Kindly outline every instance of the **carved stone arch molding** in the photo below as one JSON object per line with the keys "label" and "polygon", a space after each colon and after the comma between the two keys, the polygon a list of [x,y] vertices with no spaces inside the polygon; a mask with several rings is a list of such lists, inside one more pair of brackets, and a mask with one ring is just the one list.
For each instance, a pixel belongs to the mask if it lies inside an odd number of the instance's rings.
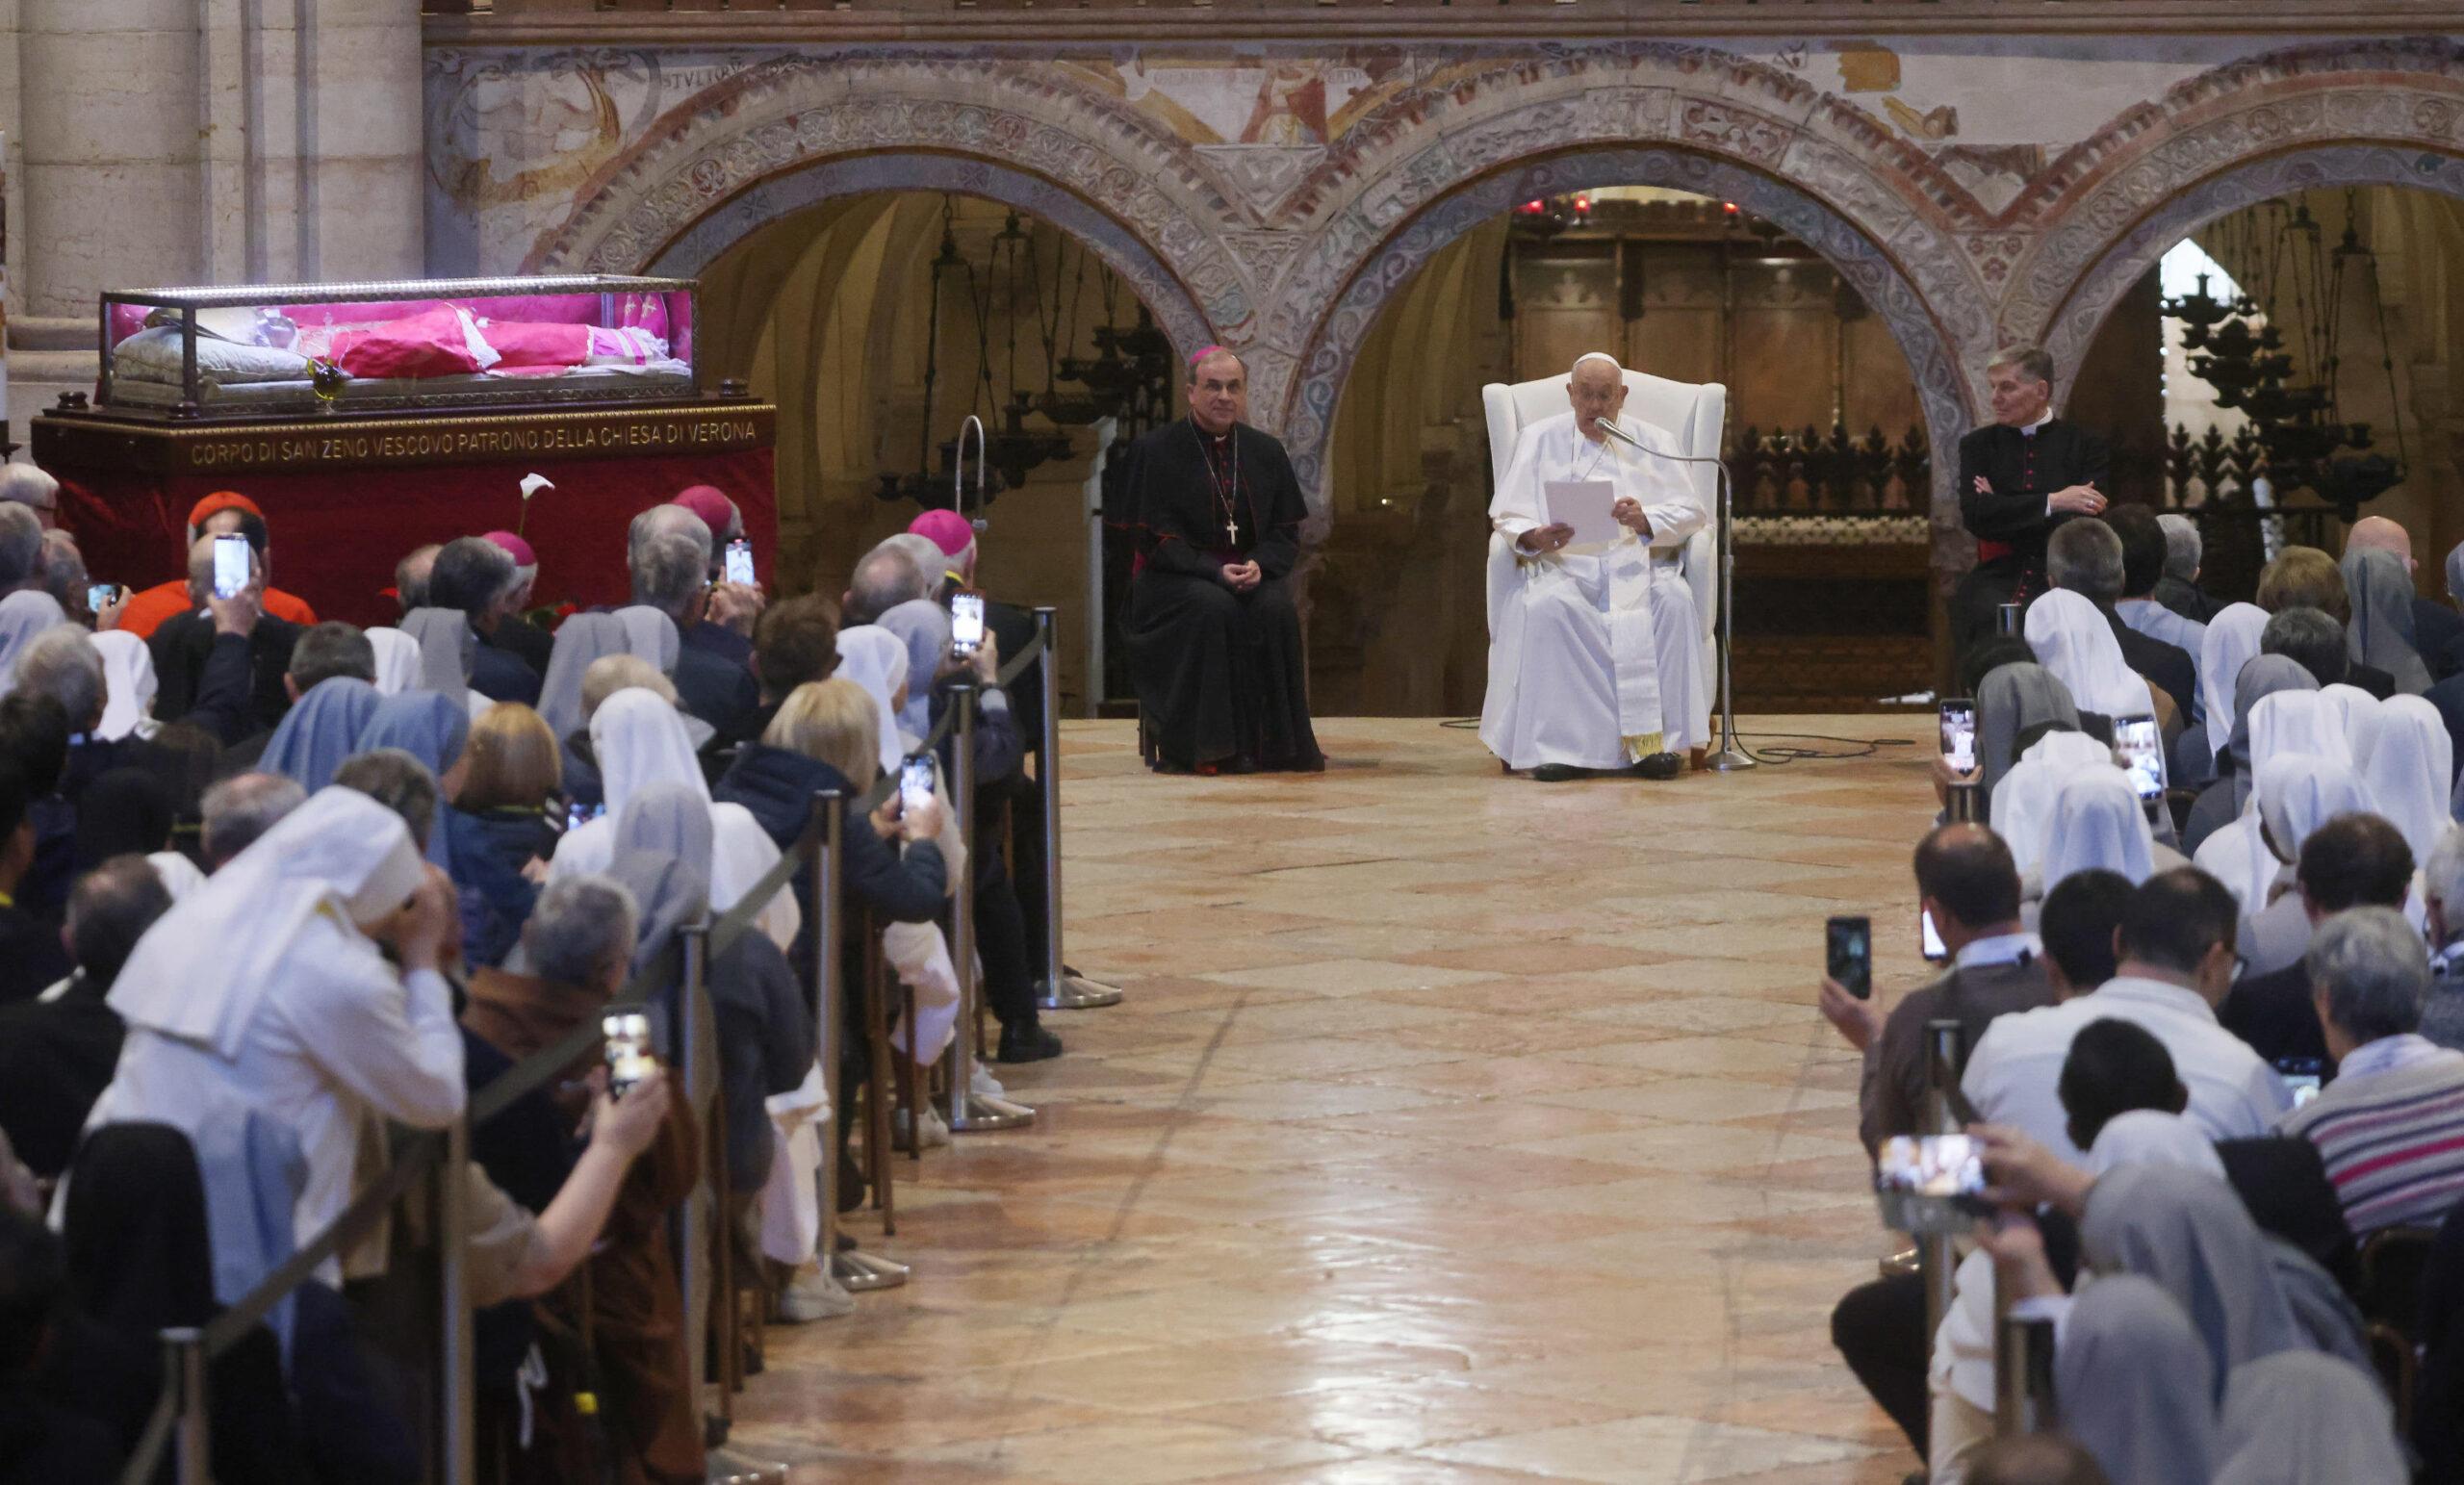
{"label": "carved stone arch molding", "polygon": [[2213,220],[2272,197],[2313,189],[2374,185],[2415,187],[2464,198],[2464,48],[2443,38],[2416,38],[2272,53],[2194,78],[2071,152],[2043,181],[2031,207],[2046,228],[2015,270],[2003,320],[2011,340],[2037,340],[2053,354],[2065,381],[2087,353],[2111,308],[2172,245]]}
{"label": "carved stone arch molding", "polygon": [[[1324,523],[1323,461],[1344,383],[1358,348],[1380,312],[1413,273],[1459,236],[1527,199],[1608,185],[1656,185],[1725,200],[1773,221],[1818,251],[1888,324],[1910,366],[1937,457],[1932,499],[1938,566],[1965,564],[1947,452],[1969,425],[1968,387],[1963,371],[1991,345],[1994,317],[1951,236],[1904,206],[1895,215],[1880,209],[1896,195],[1867,181],[1861,198],[1870,226],[1852,221],[1832,200],[1746,164],[1691,146],[1588,148],[1437,174],[1425,157],[1449,150],[1450,140],[1398,166],[1413,178],[1409,215],[1383,232],[1372,223],[1398,216],[1359,204],[1332,216],[1294,275],[1279,285],[1272,329],[1297,340],[1297,372],[1282,421],[1283,434],[1318,524]],[[1570,120],[1525,119],[1534,146],[1564,140]],[[1380,176],[1354,202],[1397,200],[1403,183]],[[1834,160],[1808,173],[1807,185],[1835,180]],[[1324,294],[1304,286],[1313,275],[1326,282]]]}
{"label": "carved stone arch molding", "polygon": [[1032,213],[1079,237],[1128,282],[1177,346],[1188,348],[1242,331],[1255,319],[1250,287],[1215,230],[1235,214],[1178,141],[1120,102],[990,63],[934,59],[867,61],[839,55],[800,55],[763,59],[680,107],[600,173],[568,219],[545,236],[524,264],[525,271],[696,271],[762,222],[832,197],[877,190],[943,190],[979,194]]}

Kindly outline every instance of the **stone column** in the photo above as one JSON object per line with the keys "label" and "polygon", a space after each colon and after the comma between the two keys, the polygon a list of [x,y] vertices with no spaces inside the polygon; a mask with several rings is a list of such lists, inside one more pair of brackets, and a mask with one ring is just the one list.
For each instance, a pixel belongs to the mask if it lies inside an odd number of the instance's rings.
{"label": "stone column", "polygon": [[10,426],[21,440],[30,415],[95,380],[94,313],[103,289],[413,276],[421,270],[422,140],[418,0],[0,0],[15,52],[11,192]]}

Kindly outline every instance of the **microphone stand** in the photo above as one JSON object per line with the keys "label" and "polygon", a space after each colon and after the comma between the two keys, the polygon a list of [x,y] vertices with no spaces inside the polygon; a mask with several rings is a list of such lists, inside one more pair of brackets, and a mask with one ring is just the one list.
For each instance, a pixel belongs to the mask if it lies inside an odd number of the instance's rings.
{"label": "microphone stand", "polygon": [[1715,561],[1718,573],[1716,599],[1715,632],[1719,675],[1722,748],[1706,761],[1708,771],[1732,772],[1758,767],[1759,761],[1738,744],[1732,691],[1732,641],[1733,567],[1732,497],[1730,472],[1721,457],[1677,455],[1656,448],[1621,427],[1611,419],[1598,419],[1596,424],[1604,433],[1634,448],[1672,462],[1713,465],[1717,473],[1717,507],[1715,513]]}

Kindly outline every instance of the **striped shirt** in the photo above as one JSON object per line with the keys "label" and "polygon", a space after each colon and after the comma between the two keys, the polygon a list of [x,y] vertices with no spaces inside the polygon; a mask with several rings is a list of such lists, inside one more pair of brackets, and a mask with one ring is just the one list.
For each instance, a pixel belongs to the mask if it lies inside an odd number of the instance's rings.
{"label": "striped shirt", "polygon": [[2350,1071],[2279,1123],[2282,1133],[2306,1139],[2317,1146],[2355,1238],[2397,1225],[2438,1225],[2464,1196],[2464,1053],[2426,1049],[2426,1055],[2407,1058],[2383,1071]]}

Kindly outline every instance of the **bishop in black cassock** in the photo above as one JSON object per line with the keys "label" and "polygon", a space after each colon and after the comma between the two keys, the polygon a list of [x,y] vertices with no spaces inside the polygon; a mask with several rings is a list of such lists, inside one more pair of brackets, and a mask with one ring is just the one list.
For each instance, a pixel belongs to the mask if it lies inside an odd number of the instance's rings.
{"label": "bishop in black cassock", "polygon": [[1210,346],[1193,362],[1190,418],[1149,431],[1131,446],[1127,470],[1137,550],[1128,626],[1130,669],[1158,765],[1172,772],[1318,771],[1324,766],[1308,715],[1304,654],[1297,614],[1285,583],[1297,559],[1305,504],[1280,442],[1240,422],[1245,403],[1245,371],[1233,352]]}
{"label": "bishop in black cassock", "polygon": [[1950,613],[1954,646],[1959,653],[1994,632],[1995,610],[2003,602],[2026,602],[2046,589],[2044,567],[2047,544],[2055,525],[2076,514],[2094,514],[2104,506],[2110,453],[2105,440],[2050,413],[2052,363],[2040,350],[2016,351],[1989,369],[1995,422],[1970,432],[1960,440],[1957,486],[1964,525],[1978,542],[1978,562],[1954,593]]}

